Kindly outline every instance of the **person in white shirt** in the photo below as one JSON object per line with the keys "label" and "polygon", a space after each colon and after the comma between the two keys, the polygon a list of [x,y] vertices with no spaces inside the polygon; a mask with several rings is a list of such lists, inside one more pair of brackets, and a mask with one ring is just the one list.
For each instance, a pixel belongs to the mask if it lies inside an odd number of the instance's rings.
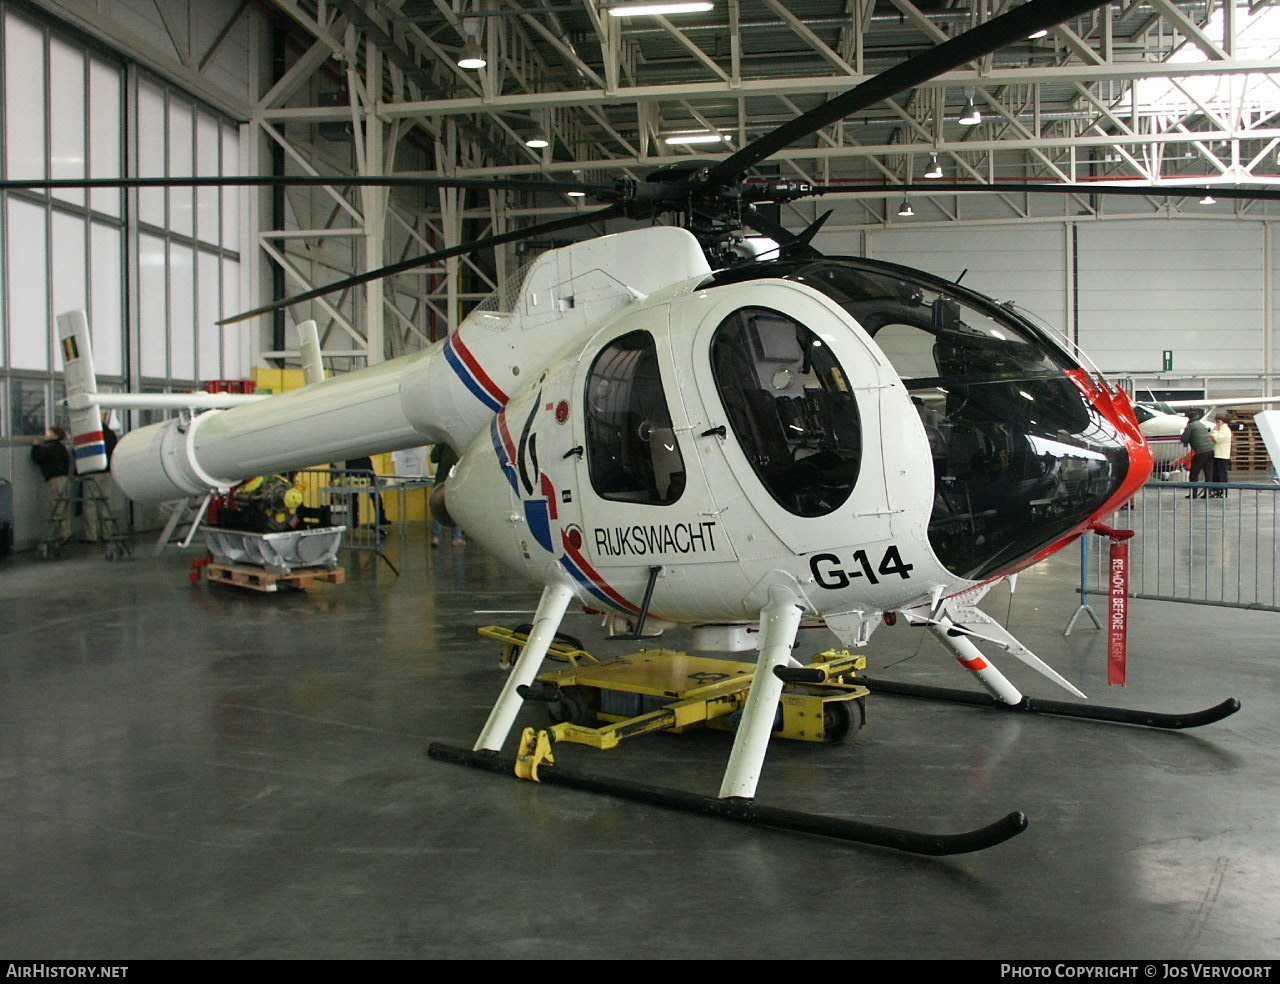
{"label": "person in white shirt", "polygon": [[[1214,422],[1211,432],[1214,458],[1213,462],[1212,483],[1225,483],[1229,481],[1232,436],[1228,413],[1220,412],[1214,415]],[[1210,494],[1214,497],[1226,497],[1227,489],[1217,489]]]}

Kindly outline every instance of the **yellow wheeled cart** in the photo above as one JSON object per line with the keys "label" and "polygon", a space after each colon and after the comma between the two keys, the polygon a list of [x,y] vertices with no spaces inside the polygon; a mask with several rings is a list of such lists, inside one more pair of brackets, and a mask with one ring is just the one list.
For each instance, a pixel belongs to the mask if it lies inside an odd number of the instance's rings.
{"label": "yellow wheeled cart", "polygon": [[[601,663],[578,646],[564,646],[559,656],[571,666],[541,674],[532,685],[519,691],[526,701],[546,702],[554,725],[544,730],[526,729],[516,771],[535,779],[538,764],[552,761],[549,750],[554,742],[569,742],[604,749],[614,748],[625,739],[660,732],[680,733],[698,726],[733,731],[746,702],[755,668],[753,664],[665,649],[646,649]],[[865,668],[865,657],[844,651],[827,651],[816,656],[808,666],[782,669],[784,688],[773,732],[776,737],[831,744],[842,741],[864,724],[867,688],[857,682],[856,673]],[[522,633],[487,626],[479,632],[512,645],[523,643]]]}
{"label": "yellow wheeled cart", "polygon": [[[546,702],[556,723],[545,729],[525,728],[514,763],[490,747],[461,748],[436,742],[427,749],[433,759],[713,817],[931,855],[947,855],[979,850],[1001,842],[1026,829],[1026,817],[1018,811],[980,829],[952,834],[932,834],[767,806],[731,792],[715,797],[569,769],[554,762],[553,744],[562,740],[602,748],[614,748],[625,738],[662,731],[682,731],[699,726],[733,729],[736,714],[747,707],[757,667],[752,664],[661,649],[648,649],[600,663],[566,637],[560,659],[573,665],[535,677],[528,686],[509,684],[525,700]],[[830,650],[815,656],[807,666],[774,666],[772,672],[783,682],[780,706],[773,725],[773,736],[828,743],[842,740],[863,724],[868,681],[858,675],[865,667],[864,657]],[[479,630],[511,647],[524,644],[523,632],[500,629]]]}

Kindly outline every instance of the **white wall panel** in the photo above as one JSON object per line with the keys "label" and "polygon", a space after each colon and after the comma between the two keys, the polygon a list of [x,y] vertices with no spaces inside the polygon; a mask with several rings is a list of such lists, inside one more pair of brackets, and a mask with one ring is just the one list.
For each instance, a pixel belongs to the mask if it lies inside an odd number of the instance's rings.
{"label": "white wall panel", "polygon": [[[868,257],[911,266],[953,281],[962,275],[960,283],[1000,300],[1009,300],[1034,313],[1063,334],[1068,334],[1066,315],[1067,257],[1062,226],[911,227],[907,222],[884,229],[874,229],[866,234]],[[815,240],[821,250],[832,253],[856,251],[859,245],[856,236],[834,234]]]}
{"label": "white wall panel", "polygon": [[44,208],[11,198],[7,204],[6,276],[9,287],[7,318],[9,330],[9,366],[16,369],[45,370],[49,368],[48,343],[51,321],[47,297],[48,273],[46,259],[46,213]]}
{"label": "white wall panel", "polygon": [[[249,324],[240,323],[221,328],[223,349],[223,378],[247,378],[250,374],[251,348],[246,335],[251,329]],[[225,257],[222,262],[222,314],[226,317],[238,312],[240,301],[240,263]]]}
{"label": "white wall panel", "polygon": [[[137,132],[136,149],[138,175],[142,177],[165,176],[166,114],[164,93],[160,88],[144,81],[139,83],[137,98]],[[165,225],[165,191],[158,189],[143,189],[138,192],[139,204],[139,217],[143,222],[158,226]]]}
{"label": "white wall panel", "polygon": [[[1280,324],[1280,257],[1273,257],[1271,272],[1265,268],[1267,226],[1257,223],[1194,220],[1082,222],[1075,226],[1078,253],[1073,260],[1070,226],[911,227],[907,221],[865,232],[866,255],[920,268],[950,279],[969,268],[961,282],[1000,300],[1012,300],[1068,334],[1068,269],[1075,262],[1080,346],[1104,372],[1160,372],[1163,351],[1174,351],[1174,371],[1194,373],[1263,373],[1268,323]],[[818,245],[827,252],[860,252],[863,233],[820,235]],[[1266,277],[1271,277],[1277,311],[1266,312]],[[1275,365],[1280,365],[1280,339],[1275,340]]]}
{"label": "white wall panel", "polygon": [[121,376],[125,375],[124,358],[124,311],[122,299],[122,256],[123,238],[120,229],[94,222],[90,228],[90,326],[96,368],[99,374]]}
{"label": "white wall panel", "polygon": [[[168,103],[168,176],[189,176],[193,174],[194,160],[194,119],[192,106],[170,95]],[[191,237],[194,233],[194,189],[187,187],[176,187],[169,190],[169,228],[183,235]]]}
{"label": "white wall panel", "polygon": [[220,315],[220,267],[217,255],[201,250],[197,256],[197,312],[195,329],[197,336],[198,360],[197,379],[206,380],[224,378],[222,371],[221,336],[223,330],[216,323]]}
{"label": "white wall panel", "polygon": [[[246,67],[254,54],[250,45],[250,21],[261,14],[241,12],[241,0],[191,0],[182,4],[173,0],[99,0],[41,0],[44,5],[54,9],[64,8],[71,17],[98,35],[109,38],[121,51],[157,71],[181,77],[188,85],[201,85],[203,97],[225,104],[250,105],[256,94],[250,91],[251,74]],[[223,31],[234,16],[238,20],[224,37]],[[215,52],[209,49],[222,36]],[[190,67],[201,62],[199,73]],[[157,7],[164,7],[166,16],[162,17]]]}
{"label": "white wall panel", "polygon": [[[119,70],[91,57],[89,63],[89,122],[88,175],[95,178],[116,177],[121,173],[121,135],[124,131],[121,102],[122,83]],[[101,189],[90,192],[90,200],[93,208],[111,215],[120,215],[122,195],[119,191]]]}
{"label": "white wall panel", "polygon": [[[215,176],[219,174],[220,146],[220,128],[218,122],[207,114],[197,112],[195,127],[196,150],[193,174],[201,176]],[[219,212],[219,188],[198,188],[196,192],[196,236],[205,241],[218,241],[221,229],[221,218]]]}
{"label": "white wall panel", "polygon": [[1264,309],[1263,228],[1258,224],[1187,221],[1084,224],[1079,227],[1079,297],[1080,343],[1105,372],[1148,372],[1161,370],[1163,351],[1173,350],[1175,371],[1201,372],[1263,370]]}
{"label": "white wall panel", "polygon": [[[1270,259],[1271,267],[1267,274],[1270,278],[1271,294],[1271,309],[1266,313],[1269,321],[1272,350],[1270,366],[1280,372],[1280,230],[1275,223],[1265,223],[1263,233],[1268,246],[1267,255]],[[1271,392],[1280,395],[1280,385],[1275,385]]]}
{"label": "white wall panel", "polygon": [[178,379],[187,380],[196,379],[195,267],[194,251],[191,247],[171,242],[169,246],[169,300],[170,375]]}
{"label": "white wall panel", "polygon": [[[222,190],[222,226],[221,241],[225,248],[235,251],[239,251],[240,221],[240,188],[229,187]],[[239,174],[240,142],[238,128],[225,124],[221,129],[221,166],[223,174]]]}
{"label": "white wall panel", "polygon": [[25,21],[11,15],[5,15],[5,117],[4,152],[8,178],[43,178],[45,174],[46,144],[45,91],[45,49],[43,33]]}
{"label": "white wall panel", "polygon": [[[85,57],[83,52],[54,37],[49,44],[50,178],[83,178],[86,174],[87,159],[85,143],[86,118],[85,107]],[[80,205],[86,204],[86,193],[78,189],[59,189],[52,192],[53,197]]]}
{"label": "white wall panel", "polygon": [[[52,313],[56,315],[73,310],[87,310],[87,269],[86,254],[88,239],[85,220],[81,217],[54,211],[51,218],[52,250],[54,261],[51,278],[53,307]],[[54,368],[62,370],[60,358],[55,361]]]}
{"label": "white wall panel", "polygon": [[223,34],[224,28],[231,17],[237,15],[239,0],[203,0],[199,3],[190,5],[193,18],[193,45],[196,50],[206,52],[215,40],[219,40],[218,48],[204,66],[202,74],[211,85],[224,90],[231,96],[247,105],[252,103],[257,94],[250,90],[251,73],[246,69],[254,57],[251,42],[250,17],[240,16],[229,32]]}
{"label": "white wall panel", "polygon": [[139,305],[138,318],[140,339],[139,352],[142,375],[152,377],[165,377],[168,373],[167,336],[168,306],[168,278],[165,240],[144,234],[139,236]]}
{"label": "white wall panel", "polygon": [[[158,14],[154,0],[114,0],[109,6],[110,17],[119,28],[142,39],[158,53],[178,61],[182,55],[164,22]],[[173,13],[178,13],[175,5],[170,4]],[[180,23],[183,18],[179,15],[176,19]]]}

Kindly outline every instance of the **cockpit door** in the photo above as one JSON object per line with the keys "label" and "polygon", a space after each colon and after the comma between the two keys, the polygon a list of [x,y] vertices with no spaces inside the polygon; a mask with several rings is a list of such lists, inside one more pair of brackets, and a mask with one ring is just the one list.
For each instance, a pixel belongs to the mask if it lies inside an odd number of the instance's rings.
{"label": "cockpit door", "polygon": [[[688,360],[681,360],[701,397],[705,422],[700,439],[710,488],[722,510],[753,510],[789,551],[803,553],[842,544],[878,541],[892,535],[906,504],[891,501],[890,488],[903,486],[908,459],[918,456],[927,469],[922,433],[900,384],[875,347],[849,317],[824,298],[791,284],[759,282],[714,291],[715,301],[699,306],[699,321],[685,337],[692,338]],[[926,472],[919,495],[925,516],[932,482]]]}
{"label": "cockpit door", "polygon": [[566,570],[599,600],[615,610],[636,612],[651,568],[735,561],[733,546],[715,514],[676,386],[665,305],[637,313],[598,335],[586,349],[576,371],[574,387],[582,406],[574,419],[576,491],[572,502],[564,503]]}

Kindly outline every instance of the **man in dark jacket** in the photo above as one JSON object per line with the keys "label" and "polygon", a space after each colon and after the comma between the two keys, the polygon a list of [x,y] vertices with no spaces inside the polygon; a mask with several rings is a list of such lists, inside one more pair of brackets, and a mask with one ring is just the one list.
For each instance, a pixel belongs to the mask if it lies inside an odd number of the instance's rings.
{"label": "man in dark jacket", "polygon": [[71,514],[70,503],[65,501],[67,486],[72,469],[72,460],[65,443],[66,433],[63,428],[56,426],[49,429],[32,447],[31,458],[41,470],[49,491],[52,515],[57,502],[62,498],[64,505],[56,529],[49,531],[63,541],[71,538]]}
{"label": "man in dark jacket", "polygon": [[[1190,482],[1208,482],[1213,480],[1212,475],[1214,451],[1214,442],[1209,429],[1201,419],[1203,411],[1193,410],[1188,413],[1189,421],[1181,437],[1182,443],[1190,447],[1192,454],[1190,473]],[[1187,497],[1203,498],[1206,494],[1205,490],[1197,490]]]}

